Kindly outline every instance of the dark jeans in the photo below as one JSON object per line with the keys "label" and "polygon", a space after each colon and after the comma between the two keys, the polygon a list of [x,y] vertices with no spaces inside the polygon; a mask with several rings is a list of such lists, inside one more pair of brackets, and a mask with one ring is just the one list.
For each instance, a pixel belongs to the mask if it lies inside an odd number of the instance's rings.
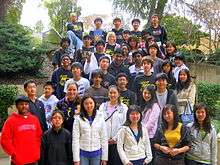
{"label": "dark jeans", "polygon": [[162,157],[156,157],[154,163],[154,165],[185,165],[184,160],[185,159],[176,160],[168,158]]}
{"label": "dark jeans", "polygon": [[129,161],[134,164],[132,165],[143,165],[144,161],[144,159],[138,159],[140,160]]}
{"label": "dark jeans", "polygon": [[106,164],[111,165],[122,165],[122,163],[117,150],[117,144],[111,144],[110,146],[109,144],[108,152],[109,150],[108,155],[108,163]]}
{"label": "dark jeans", "polygon": [[209,164],[208,164],[197,162],[193,160],[185,159],[185,164],[188,165],[211,165]]}
{"label": "dark jeans", "polygon": [[152,155],[152,160],[149,164],[148,162],[148,165],[154,165],[155,152],[154,143],[154,138],[150,138],[151,147]]}

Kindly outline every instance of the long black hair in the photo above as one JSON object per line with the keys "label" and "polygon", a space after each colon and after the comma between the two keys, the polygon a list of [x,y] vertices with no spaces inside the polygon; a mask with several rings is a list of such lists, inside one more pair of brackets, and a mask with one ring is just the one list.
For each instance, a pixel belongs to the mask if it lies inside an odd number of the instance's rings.
{"label": "long black hair", "polygon": [[168,104],[166,104],[163,109],[162,112],[162,127],[164,131],[167,129],[168,129],[168,124],[166,120],[164,118],[165,113],[169,110],[173,112],[173,126],[172,130],[176,129],[178,125],[179,119],[178,115],[177,110],[174,105]]}
{"label": "long black hair", "polygon": [[84,95],[81,101],[80,110],[80,116],[84,121],[86,117],[87,118],[88,118],[88,114],[86,110],[85,109],[84,104],[85,100],[89,99],[90,97],[92,99],[94,103],[94,107],[92,117],[94,119],[96,115],[96,105],[95,101],[93,97],[89,95]]}
{"label": "long black hair", "polygon": [[[177,92],[178,94],[181,90],[189,88],[191,82],[191,78],[190,73],[188,69],[181,69],[178,76],[177,88]],[[187,80],[184,82],[180,80],[180,75],[182,72],[186,73],[187,77]]]}
{"label": "long black hair", "polygon": [[130,105],[128,109],[126,117],[126,122],[125,120],[124,126],[126,126],[130,127],[131,123],[132,123],[129,116],[130,116],[131,112],[135,111],[139,113],[140,115],[140,120],[138,122],[138,133],[142,139],[143,135],[142,128],[141,120],[142,122],[142,114],[139,106],[135,105]]}
{"label": "long black hair", "polygon": [[[155,86],[150,85],[146,87],[145,87],[142,93],[142,94],[141,109],[144,110],[143,113],[144,114],[147,110],[152,108],[153,104],[158,102],[157,99],[155,89],[156,91]],[[145,90],[149,91],[149,92],[151,96],[150,100],[149,101],[145,101],[143,97],[143,93]]]}
{"label": "long black hair", "polygon": [[208,105],[207,107],[204,103],[199,103],[195,105],[194,108],[194,125],[197,129],[201,129],[201,125],[200,125],[196,116],[196,111],[202,109],[204,109],[206,113],[206,117],[203,122],[202,127],[202,129],[204,129],[206,133],[210,133],[211,129],[211,123],[209,111]]}

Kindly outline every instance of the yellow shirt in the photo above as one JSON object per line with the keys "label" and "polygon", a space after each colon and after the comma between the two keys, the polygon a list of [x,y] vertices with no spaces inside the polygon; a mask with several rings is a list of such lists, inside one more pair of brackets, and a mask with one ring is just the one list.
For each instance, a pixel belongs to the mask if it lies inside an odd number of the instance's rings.
{"label": "yellow shirt", "polygon": [[165,137],[168,143],[169,147],[171,147],[171,148],[175,146],[177,144],[181,137],[181,133],[182,123],[178,123],[178,125],[176,129],[172,130],[166,130],[165,133]]}

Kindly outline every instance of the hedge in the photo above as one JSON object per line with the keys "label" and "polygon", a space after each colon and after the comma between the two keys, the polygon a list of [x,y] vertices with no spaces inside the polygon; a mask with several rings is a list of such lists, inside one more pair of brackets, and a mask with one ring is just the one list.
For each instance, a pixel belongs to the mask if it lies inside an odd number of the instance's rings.
{"label": "hedge", "polygon": [[214,84],[203,82],[201,82],[197,84],[197,102],[202,102],[209,106],[210,110],[210,112],[211,116],[215,118],[220,120],[220,111],[219,107],[220,101],[220,84]]}
{"label": "hedge", "polygon": [[5,120],[7,119],[8,115],[8,108],[12,105],[13,105],[15,99],[18,94],[18,88],[16,86],[12,85],[0,85],[0,130],[1,130]]}

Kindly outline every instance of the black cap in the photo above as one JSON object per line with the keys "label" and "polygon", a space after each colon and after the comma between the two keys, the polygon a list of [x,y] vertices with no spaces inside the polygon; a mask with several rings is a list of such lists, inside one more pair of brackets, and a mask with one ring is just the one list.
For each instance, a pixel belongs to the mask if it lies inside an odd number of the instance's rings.
{"label": "black cap", "polygon": [[132,55],[133,59],[137,54],[139,54],[143,57],[144,56],[144,52],[142,50],[138,50],[132,53]]}
{"label": "black cap", "polygon": [[117,48],[114,50],[114,54],[119,54],[123,55],[123,52],[121,48]]}
{"label": "black cap", "polygon": [[75,62],[71,65],[71,69],[76,68],[80,68],[81,71],[83,71],[83,67],[81,63],[77,62]]}
{"label": "black cap", "polygon": [[105,42],[102,40],[98,40],[100,41],[96,41],[98,42],[94,45],[96,46],[101,45],[105,46]]}
{"label": "black cap", "polygon": [[156,76],[155,81],[158,81],[159,79],[166,80],[168,81],[168,77],[166,73],[158,73]]}
{"label": "black cap", "polygon": [[25,102],[29,103],[30,102],[28,97],[23,95],[19,95],[21,96],[17,96],[15,100],[15,102],[16,106],[19,102]]}
{"label": "black cap", "polygon": [[174,55],[175,59],[174,57],[174,60],[177,59],[184,61],[185,61],[185,59],[184,55],[180,52],[176,52]]}

